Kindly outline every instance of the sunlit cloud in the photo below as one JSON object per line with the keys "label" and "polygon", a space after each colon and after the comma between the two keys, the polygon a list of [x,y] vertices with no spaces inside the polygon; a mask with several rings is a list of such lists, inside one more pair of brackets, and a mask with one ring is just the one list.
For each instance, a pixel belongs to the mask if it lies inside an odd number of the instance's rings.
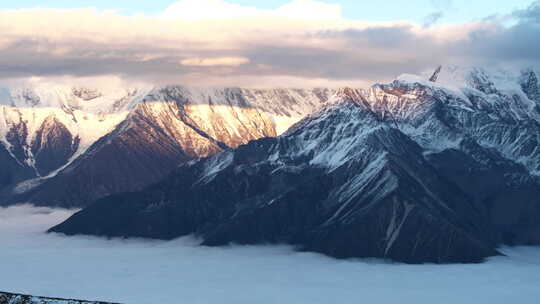
{"label": "sunlit cloud", "polygon": [[236,66],[248,63],[250,62],[249,58],[241,57],[217,57],[213,58],[190,58],[182,60],[181,63],[182,65],[191,66],[200,66],[204,67],[219,66]]}
{"label": "sunlit cloud", "polygon": [[155,83],[179,83],[187,85],[290,86],[290,82],[279,82],[285,79],[304,79],[294,82],[307,85],[325,80],[333,84],[387,81],[403,73],[419,73],[441,64],[489,64],[501,62],[537,65],[540,60],[537,40],[532,39],[539,31],[537,12],[538,2],[527,9],[512,14],[514,25],[508,26],[496,20],[489,20],[458,24],[438,24],[434,18],[427,24],[417,24],[405,21],[385,22],[371,22],[343,18],[340,5],[311,0],[295,0],[275,9],[265,9],[230,3],[224,0],[181,0],[157,15],[121,15],[117,12],[92,9],[52,9],[42,8],[15,10],[0,10],[0,80],[34,77],[91,77],[112,76],[135,81]]}

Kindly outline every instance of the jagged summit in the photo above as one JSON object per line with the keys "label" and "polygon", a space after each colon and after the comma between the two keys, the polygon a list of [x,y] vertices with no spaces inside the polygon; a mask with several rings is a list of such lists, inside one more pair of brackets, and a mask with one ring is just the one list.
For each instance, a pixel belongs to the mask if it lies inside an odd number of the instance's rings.
{"label": "jagged summit", "polygon": [[98,89],[92,88],[77,87],[73,87],[72,90],[73,95],[82,99],[82,100],[89,101],[103,96],[103,92],[102,94]]}
{"label": "jagged summit", "polygon": [[525,69],[521,71],[520,84],[522,89],[528,97],[529,99],[534,101],[540,104],[540,85],[538,81],[538,74],[534,70],[529,68],[530,69]]}
{"label": "jagged summit", "polygon": [[533,86],[538,73],[534,68],[528,68],[520,69],[516,68],[508,69],[493,67],[467,66],[451,65],[441,65],[431,74],[416,75],[406,74],[400,75],[397,80],[403,82],[420,83],[427,86],[440,87],[452,90],[474,89],[486,94],[494,94],[498,91],[511,92],[521,92],[521,86],[527,86],[528,82]]}
{"label": "jagged summit", "polygon": [[0,105],[21,108],[48,108],[61,109],[68,112],[79,110],[87,113],[98,114],[111,114],[130,110],[134,105],[132,101],[136,101],[148,93],[149,88],[109,88],[102,91],[96,88],[87,88],[79,86],[53,85],[35,85],[37,86],[6,88],[1,89],[0,100]]}
{"label": "jagged summit", "polygon": [[429,78],[429,81],[433,82],[437,82],[440,71],[441,73],[442,66],[438,66],[438,68],[434,71],[433,75]]}
{"label": "jagged summit", "polygon": [[333,97],[336,100],[362,100],[364,97],[362,93],[359,89],[350,88],[348,87],[344,87],[346,88],[341,88],[337,90]]}

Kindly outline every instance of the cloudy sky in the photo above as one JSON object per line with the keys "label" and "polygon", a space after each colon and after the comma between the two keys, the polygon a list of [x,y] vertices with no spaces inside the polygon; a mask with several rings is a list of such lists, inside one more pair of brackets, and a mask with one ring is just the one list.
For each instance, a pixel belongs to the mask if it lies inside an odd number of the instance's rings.
{"label": "cloudy sky", "polygon": [[162,83],[178,83],[197,86],[319,86],[366,85],[373,82],[389,80],[403,73],[420,73],[442,64],[538,66],[540,61],[540,1],[524,0],[415,0],[368,1],[350,0],[277,0],[261,1],[239,0],[155,0],[151,1],[59,0],[6,0],[0,6],[0,81],[32,80],[100,79],[113,77],[135,82]]}

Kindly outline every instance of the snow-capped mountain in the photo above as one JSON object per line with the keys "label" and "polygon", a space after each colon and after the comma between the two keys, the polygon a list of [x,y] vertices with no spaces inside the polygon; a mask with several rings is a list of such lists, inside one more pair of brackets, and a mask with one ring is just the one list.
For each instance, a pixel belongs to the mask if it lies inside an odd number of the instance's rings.
{"label": "snow-capped mountain", "polygon": [[8,202],[30,201],[37,204],[72,206],[81,206],[96,198],[112,193],[137,190],[162,178],[175,167],[184,161],[207,156],[261,137],[274,136],[284,131],[292,124],[316,109],[328,99],[333,91],[325,89],[301,90],[280,89],[266,90],[253,90],[232,88],[220,89],[196,89],[177,86],[104,90],[77,87],[40,87],[8,90],[4,89],[0,95],[0,164],[9,169],[0,174],[0,190]]}
{"label": "snow-capped mountain", "polygon": [[0,95],[0,163],[8,169],[0,174],[0,189],[17,185],[15,192],[22,191],[35,180],[53,176],[86,151],[93,143],[113,130],[128,114],[128,102],[144,94],[135,89],[114,91],[107,94],[99,93],[95,91],[62,87],[37,87],[11,90],[3,89]]}
{"label": "snow-capped mountain", "polygon": [[184,163],[164,180],[139,192],[110,196],[99,200],[50,231],[109,236],[131,236],[169,239],[188,234],[198,234],[206,245],[276,243],[285,243],[337,257],[378,257],[413,263],[477,262],[498,253],[499,244],[540,244],[540,196],[538,146],[539,127],[536,73],[529,70],[513,75],[509,73],[489,73],[484,69],[442,68],[430,77],[404,76],[389,84],[378,84],[367,90],[339,89],[321,109],[303,119],[279,137],[259,139],[209,157]]}
{"label": "snow-capped mountain", "polygon": [[535,71],[530,69],[524,70],[516,75],[506,71],[491,72],[478,68],[463,68],[451,67],[441,71],[438,76],[438,82],[429,82],[415,76],[405,75],[388,85],[376,85],[366,93],[366,98],[374,110],[381,114],[381,119],[389,123],[393,123],[429,151],[436,151],[457,146],[463,139],[470,138],[478,142],[481,146],[495,149],[505,157],[524,165],[535,175],[540,174],[540,155],[539,144],[540,101],[537,94],[539,86]]}

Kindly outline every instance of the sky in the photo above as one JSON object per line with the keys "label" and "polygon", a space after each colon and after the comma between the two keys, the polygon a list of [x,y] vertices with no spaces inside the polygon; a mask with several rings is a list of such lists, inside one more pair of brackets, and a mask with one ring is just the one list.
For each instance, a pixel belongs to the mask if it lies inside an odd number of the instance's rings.
{"label": "sky", "polygon": [[24,206],[0,208],[0,258],[2,269],[0,284],[2,290],[43,296],[111,301],[134,304],[161,303],[250,303],[271,304],[286,303],[305,304],[328,303],[352,304],[361,302],[386,304],[405,303],[432,304],[476,304],[480,303],[499,304],[513,303],[536,304],[540,296],[540,247],[518,247],[501,249],[507,256],[494,257],[482,264],[422,265],[409,265],[371,259],[339,260],[308,252],[294,252],[290,246],[233,246],[214,248],[198,246],[197,239],[184,238],[168,241],[133,239],[106,239],[86,236],[68,237],[56,234],[44,234],[45,230],[69,217],[74,211]]}
{"label": "sky", "polygon": [[157,84],[182,84],[194,86],[233,86],[256,87],[283,86],[320,86],[367,85],[374,82],[388,81],[404,73],[417,74],[431,70],[440,64],[539,66],[540,26],[540,1],[526,0],[505,1],[499,0],[394,0],[390,1],[314,0],[278,0],[260,1],[238,0],[163,0],[143,1],[3,0],[0,7],[0,82],[9,83],[28,80],[69,81],[73,78],[119,78],[130,81]]}
{"label": "sky", "polygon": [[[436,12],[445,12],[440,22],[462,22],[479,19],[498,14],[503,15],[518,9],[522,9],[531,4],[532,0],[515,0],[511,1],[503,0],[403,0],[380,1],[364,0],[336,0],[327,2],[339,4],[342,8],[344,17],[351,19],[359,19],[375,21],[409,20],[421,22],[428,16]],[[176,1],[174,0],[164,0],[142,1],[118,0],[114,1],[106,0],[49,0],[45,2],[41,0],[6,0],[0,7],[7,9],[16,9],[38,7],[65,8],[95,7],[101,9],[109,9],[116,10],[123,14],[135,14],[139,13],[150,14],[158,14]],[[249,6],[253,6],[262,9],[274,9],[289,2],[288,0],[232,0],[228,2]]]}

